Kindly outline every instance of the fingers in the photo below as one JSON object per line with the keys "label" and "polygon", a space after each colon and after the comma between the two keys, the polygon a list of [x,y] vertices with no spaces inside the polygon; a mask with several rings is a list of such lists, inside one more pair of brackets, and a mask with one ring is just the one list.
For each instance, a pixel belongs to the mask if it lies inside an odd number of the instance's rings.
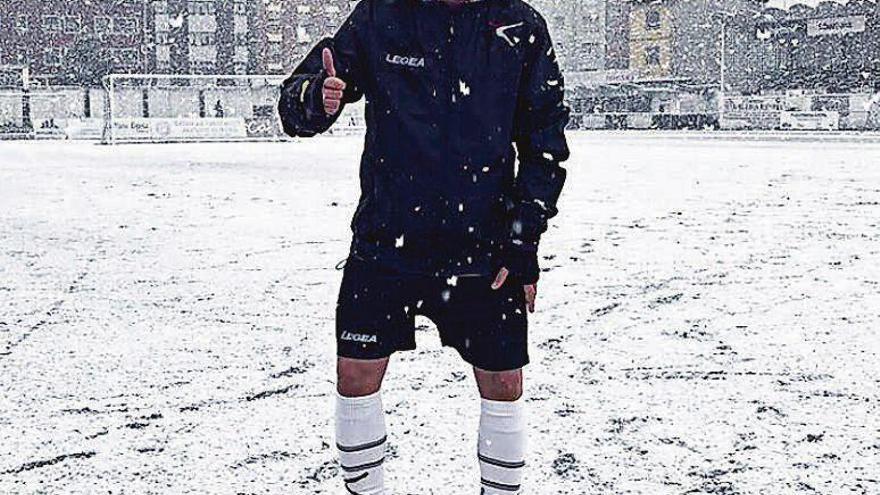
{"label": "fingers", "polygon": [[324,110],[327,115],[332,115],[336,114],[339,110],[340,104],[338,100],[326,100],[324,103]]}
{"label": "fingers", "polygon": [[535,305],[537,293],[537,284],[524,285],[525,300],[527,308],[530,313],[535,313]]}
{"label": "fingers", "polygon": [[328,77],[323,84],[322,92],[325,112],[329,115],[333,115],[338,112],[341,106],[341,102],[346,84],[345,82],[338,78],[332,77]]}
{"label": "fingers", "polygon": [[332,78],[336,76],[336,71],[335,69],[333,56],[331,50],[328,48],[324,48],[322,52],[323,64],[324,69],[328,75],[328,76]]}
{"label": "fingers", "polygon": [[491,286],[492,290],[497,290],[501,288],[505,282],[509,274],[508,269],[502,267],[499,271],[494,280]]}
{"label": "fingers", "polygon": [[341,100],[343,96],[343,92],[342,91],[326,88],[325,88],[323,92],[325,99]]}
{"label": "fingers", "polygon": [[343,80],[336,77],[329,77],[324,80],[323,87],[326,89],[338,90],[341,91],[345,89],[347,85]]}
{"label": "fingers", "polygon": [[332,51],[328,48],[324,48],[322,52],[322,57],[323,67],[328,77],[323,81],[323,99],[325,112],[329,115],[334,115],[339,111],[346,84],[343,80],[336,77],[337,73],[335,67]]}

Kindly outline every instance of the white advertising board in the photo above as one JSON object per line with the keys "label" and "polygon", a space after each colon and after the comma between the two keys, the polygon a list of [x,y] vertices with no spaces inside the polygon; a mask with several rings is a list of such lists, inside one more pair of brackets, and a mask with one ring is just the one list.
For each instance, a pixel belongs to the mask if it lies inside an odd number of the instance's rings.
{"label": "white advertising board", "polygon": [[113,138],[122,141],[182,141],[243,139],[248,136],[246,123],[244,118],[117,118],[113,120]]}
{"label": "white advertising board", "polygon": [[866,28],[866,18],[863,14],[859,16],[829,17],[830,18],[809,19],[807,22],[807,32],[808,36],[822,36],[864,32]]}

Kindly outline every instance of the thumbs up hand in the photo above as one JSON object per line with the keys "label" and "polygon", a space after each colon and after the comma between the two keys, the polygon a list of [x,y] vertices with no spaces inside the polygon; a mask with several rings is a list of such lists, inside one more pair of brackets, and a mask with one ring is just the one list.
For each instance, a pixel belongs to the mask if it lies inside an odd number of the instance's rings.
{"label": "thumbs up hand", "polygon": [[324,48],[322,53],[323,59],[323,67],[328,77],[324,80],[322,89],[324,110],[328,115],[332,115],[336,114],[341,106],[344,91],[346,87],[346,83],[341,79],[337,77],[332,53],[329,48]]}

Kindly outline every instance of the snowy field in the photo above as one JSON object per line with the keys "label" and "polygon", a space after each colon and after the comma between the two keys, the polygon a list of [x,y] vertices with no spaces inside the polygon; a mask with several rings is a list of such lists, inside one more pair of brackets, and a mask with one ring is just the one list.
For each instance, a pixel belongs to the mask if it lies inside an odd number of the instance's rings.
{"label": "snowy field", "polygon": [[[571,135],[573,157],[560,215],[543,243],[544,272],[531,334],[532,365],[526,370],[531,433],[527,494],[644,494],[880,494],[880,140],[838,139],[820,143],[714,139],[598,133]],[[332,435],[334,306],[341,273],[333,268],[347,253],[361,138],[330,138],[295,143],[101,146],[81,143],[0,143],[0,493],[340,494]],[[384,389],[392,453],[386,469],[394,495],[476,495],[478,399],[470,372],[453,351],[441,348],[434,328],[425,320],[418,336],[420,349],[394,357]]]}

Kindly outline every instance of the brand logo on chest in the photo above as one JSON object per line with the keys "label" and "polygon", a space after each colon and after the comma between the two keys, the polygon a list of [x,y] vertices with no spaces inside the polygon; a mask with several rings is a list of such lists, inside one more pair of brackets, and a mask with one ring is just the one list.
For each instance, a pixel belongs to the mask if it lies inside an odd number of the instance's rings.
{"label": "brand logo on chest", "polygon": [[425,59],[422,57],[407,56],[395,55],[388,53],[385,60],[389,64],[405,66],[417,68],[421,68],[425,67]]}

